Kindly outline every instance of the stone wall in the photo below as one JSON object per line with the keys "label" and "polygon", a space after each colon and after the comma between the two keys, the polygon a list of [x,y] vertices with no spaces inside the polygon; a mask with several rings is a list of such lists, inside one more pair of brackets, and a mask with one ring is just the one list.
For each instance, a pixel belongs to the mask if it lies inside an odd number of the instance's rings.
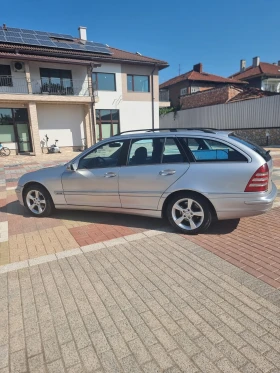
{"label": "stone wall", "polygon": [[[276,128],[272,128],[254,129],[250,129],[234,130],[235,133],[244,138],[252,141],[262,146],[276,145],[280,145],[280,127]],[[267,138],[266,133],[269,132],[268,143],[267,142]]]}

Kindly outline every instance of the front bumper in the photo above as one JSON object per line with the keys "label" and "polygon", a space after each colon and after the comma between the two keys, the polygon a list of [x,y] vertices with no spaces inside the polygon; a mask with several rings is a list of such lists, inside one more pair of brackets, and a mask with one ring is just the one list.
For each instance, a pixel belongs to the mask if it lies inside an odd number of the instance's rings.
{"label": "front bumper", "polygon": [[25,187],[21,186],[18,185],[15,190],[17,197],[21,205],[24,206],[23,197],[23,188]]}
{"label": "front bumper", "polygon": [[216,211],[219,220],[234,219],[244,217],[252,216],[262,214],[268,211],[272,208],[274,200],[277,196],[278,191],[274,183],[272,183],[272,188],[270,192],[262,193],[242,193],[242,195],[234,196],[229,197],[225,195],[213,196],[208,197],[212,203]]}

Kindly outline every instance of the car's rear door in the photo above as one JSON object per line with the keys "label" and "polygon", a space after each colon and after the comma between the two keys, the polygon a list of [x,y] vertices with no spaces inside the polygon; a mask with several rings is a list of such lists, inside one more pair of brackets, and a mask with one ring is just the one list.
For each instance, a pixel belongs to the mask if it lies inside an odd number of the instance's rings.
{"label": "car's rear door", "polygon": [[160,137],[150,138],[138,138],[131,141],[127,162],[126,166],[122,166],[119,172],[119,191],[122,208],[141,209],[146,209],[157,210],[160,198],[164,192],[184,174],[190,166],[183,150],[175,137]]}

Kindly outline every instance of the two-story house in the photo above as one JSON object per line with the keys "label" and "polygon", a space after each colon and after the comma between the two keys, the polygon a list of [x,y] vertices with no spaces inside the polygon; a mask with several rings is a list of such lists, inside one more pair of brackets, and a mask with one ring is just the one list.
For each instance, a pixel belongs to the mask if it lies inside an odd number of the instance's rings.
{"label": "two-story house", "polygon": [[246,68],[246,60],[240,60],[240,71],[234,74],[229,78],[232,78],[242,80],[246,80],[251,87],[255,87],[261,89],[265,91],[276,92],[280,93],[280,61],[277,63],[273,63],[261,62],[259,57],[254,57],[252,61],[252,65]]}
{"label": "two-story house", "polygon": [[201,62],[193,66],[193,70],[175,77],[161,84],[160,85],[160,97],[167,97],[173,107],[177,107],[180,103],[180,98],[183,96],[188,95],[210,89],[222,87],[226,85],[233,85],[241,86],[245,84],[244,82],[237,79],[231,78],[226,78],[219,76],[203,72],[203,66]]}
{"label": "two-story house", "polygon": [[4,25],[0,29],[0,142],[5,143],[15,154],[27,152],[38,154],[46,144],[46,135],[49,139],[48,143],[49,147],[57,139],[61,150],[82,148],[85,143],[88,147],[97,141],[126,130],[159,127],[159,94],[158,71],[168,66],[166,62],[141,55],[140,53],[131,53],[87,40],[86,27],[80,27],[78,37],[53,33],[8,27]]}

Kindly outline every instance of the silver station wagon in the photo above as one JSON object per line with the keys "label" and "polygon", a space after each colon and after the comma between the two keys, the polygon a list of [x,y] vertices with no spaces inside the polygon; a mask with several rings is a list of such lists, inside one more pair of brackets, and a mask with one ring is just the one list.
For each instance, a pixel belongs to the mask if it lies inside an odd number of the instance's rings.
{"label": "silver station wagon", "polygon": [[232,133],[206,129],[172,129],[168,130],[142,130],[123,133],[100,142],[80,154],[67,164],[43,169],[23,175],[19,180],[16,191],[19,200],[34,216],[41,217],[50,215],[56,209],[72,209],[92,210],[132,214],[161,218],[166,217],[172,226],[178,230],[187,234],[196,234],[206,230],[214,219],[223,220],[258,215],[270,210],[277,194],[277,190],[271,179],[273,164],[269,152],[255,144],[241,138]]}

